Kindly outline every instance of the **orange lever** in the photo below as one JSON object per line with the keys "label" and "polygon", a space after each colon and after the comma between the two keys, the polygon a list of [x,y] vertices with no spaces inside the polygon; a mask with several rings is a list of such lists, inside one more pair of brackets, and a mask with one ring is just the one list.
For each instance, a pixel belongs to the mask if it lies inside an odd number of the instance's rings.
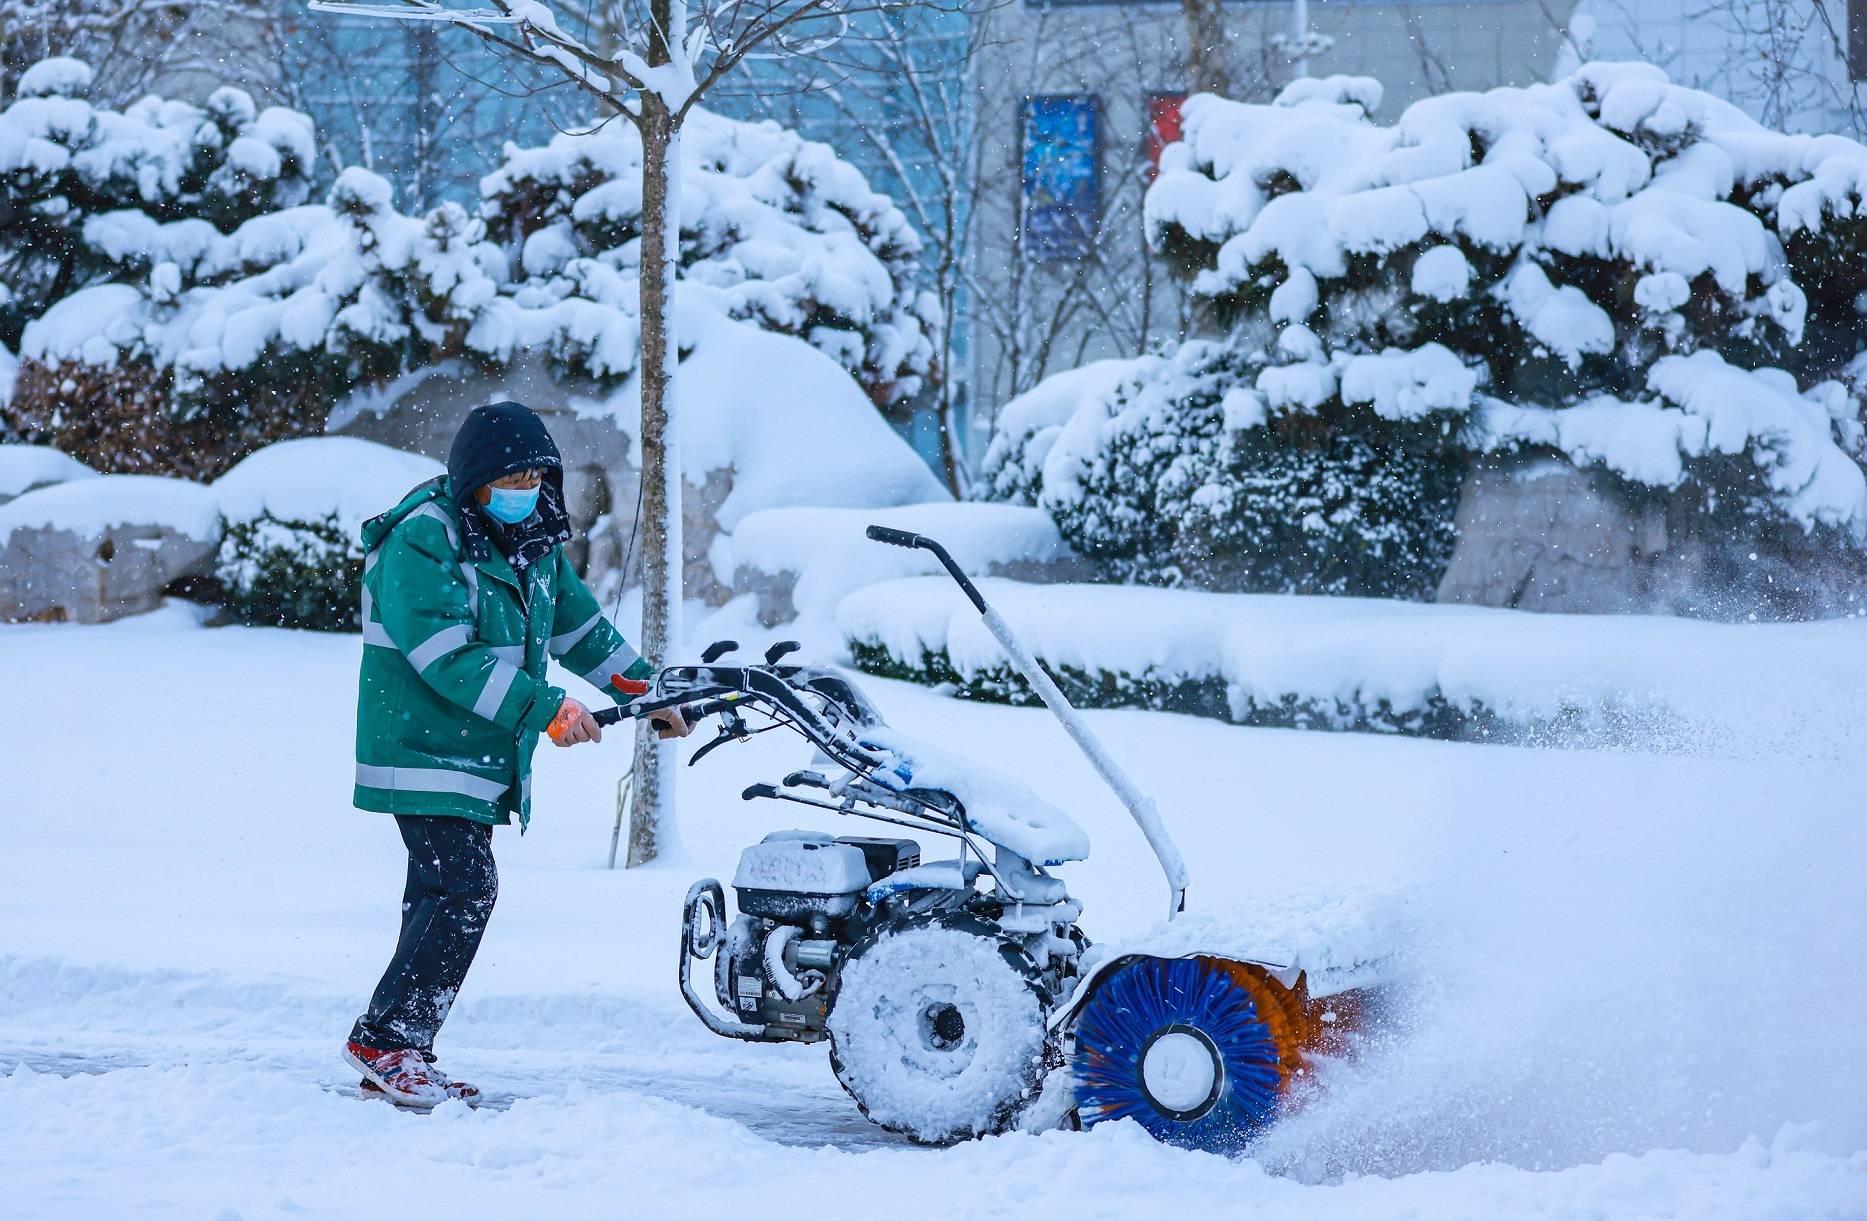
{"label": "orange lever", "polygon": [[630,679],[621,674],[611,674],[611,684],[624,694],[635,696],[646,694],[650,689],[650,683],[646,680]]}

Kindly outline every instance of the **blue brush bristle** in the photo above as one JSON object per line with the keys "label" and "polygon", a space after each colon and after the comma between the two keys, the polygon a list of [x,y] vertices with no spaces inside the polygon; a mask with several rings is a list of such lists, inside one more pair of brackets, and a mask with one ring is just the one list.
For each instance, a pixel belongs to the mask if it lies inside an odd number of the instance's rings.
{"label": "blue brush bristle", "polygon": [[[1133,1117],[1158,1140],[1184,1147],[1224,1153],[1238,1152],[1274,1119],[1281,1080],[1277,1047],[1269,1026],[1261,1019],[1255,999],[1235,978],[1205,960],[1140,958],[1115,970],[1089,997],[1076,1023],[1074,1068],[1077,1100],[1084,1123]],[[1224,1063],[1224,1081],[1212,1108],[1193,1118],[1180,1118],[1160,1108],[1142,1089],[1142,1051],[1155,1034],[1174,1024],[1194,1028],[1210,1039]]]}

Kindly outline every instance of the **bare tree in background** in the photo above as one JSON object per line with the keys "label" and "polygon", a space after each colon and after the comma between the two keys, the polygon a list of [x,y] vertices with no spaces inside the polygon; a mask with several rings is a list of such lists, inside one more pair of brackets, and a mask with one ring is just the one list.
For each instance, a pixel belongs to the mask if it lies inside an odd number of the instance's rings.
{"label": "bare tree in background", "polygon": [[1538,0],[1546,19],[1564,36],[1569,54],[1578,62],[1595,56],[1601,26],[1610,26],[1626,46],[1614,46],[1613,58],[1636,57],[1663,68],[1678,82],[1727,98],[1767,126],[1792,131],[1831,131],[1840,126],[1856,138],[1867,135],[1867,102],[1851,67],[1850,0],[1689,0],[1678,10],[1680,28],[1695,27],[1701,32],[1690,48],[1667,41],[1664,19],[1644,0],[1597,0],[1576,10],[1593,24],[1578,26],[1573,17],[1555,13],[1548,0]]}
{"label": "bare tree in background", "polygon": [[984,5],[972,10],[901,11],[879,14],[864,24],[862,39],[839,47],[836,56],[794,57],[765,65],[745,102],[749,110],[790,127],[804,127],[813,116],[830,118],[850,139],[842,154],[856,152],[887,175],[884,187],[908,217],[925,244],[923,261],[939,299],[937,347],[941,374],[936,386],[942,472],[950,488],[962,498],[971,490],[971,463],[963,434],[962,408],[967,399],[960,312],[975,226],[972,215],[981,186],[973,169],[980,132],[977,84],[969,71],[985,40]]}
{"label": "bare tree in background", "polygon": [[1222,0],[1181,0],[1187,22],[1186,77],[1191,92],[1208,92],[1230,97],[1233,85],[1234,74]]}
{"label": "bare tree in background", "polygon": [[[816,55],[844,41],[856,19],[930,4],[917,0],[614,0],[604,8],[567,12],[570,30],[542,0],[490,0],[490,8],[451,11],[433,0],[407,0],[400,6],[314,2],[316,9],[438,22],[466,31],[503,56],[547,70],[597,110],[597,126],[621,119],[636,126],[643,148],[642,221],[639,268],[640,388],[644,563],[642,653],[656,667],[666,666],[681,637],[683,546],[679,435],[671,415],[678,358],[673,293],[678,264],[680,139],[683,122],[698,103],[750,57]],[[657,741],[644,722],[638,731],[627,859],[631,867],[651,861],[676,842],[673,744]]]}
{"label": "bare tree in background", "polygon": [[[1197,26],[1170,40],[1099,10],[1070,7],[1014,13],[1015,26],[994,49],[996,88],[981,92],[981,131],[968,157],[968,175],[979,194],[973,243],[980,256],[965,264],[972,324],[981,341],[975,395],[995,408],[1053,373],[1079,364],[1090,355],[1139,355],[1155,344],[1179,338],[1199,325],[1194,303],[1178,279],[1164,275],[1146,243],[1142,204],[1152,177],[1147,148],[1150,134],[1147,114],[1104,147],[1100,211],[1081,257],[1062,261],[1041,260],[1022,222],[1024,156],[1021,111],[1027,97],[1050,93],[1103,93],[1108,87],[1188,93],[1196,61]],[[1290,65],[1276,38],[1284,13],[1226,9],[1228,96],[1245,100],[1267,99]]]}
{"label": "bare tree in background", "polygon": [[153,91],[169,89],[174,78],[189,71],[207,71],[215,67],[215,35],[228,28],[257,20],[264,11],[258,0],[0,0],[0,96],[14,96],[20,74],[34,63],[51,56],[68,56],[86,61],[96,73],[91,99],[106,106],[120,106]]}

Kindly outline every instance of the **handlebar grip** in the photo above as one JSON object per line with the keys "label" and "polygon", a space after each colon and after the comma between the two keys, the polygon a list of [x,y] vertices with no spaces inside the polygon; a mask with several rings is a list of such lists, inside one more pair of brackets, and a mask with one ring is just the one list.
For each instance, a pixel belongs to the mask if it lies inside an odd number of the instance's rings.
{"label": "handlebar grip", "polygon": [[922,542],[921,536],[913,532],[872,524],[866,528],[866,535],[870,540],[901,547],[912,549],[920,547]]}
{"label": "handlebar grip", "polygon": [[614,706],[597,710],[592,715],[598,726],[607,727],[613,726],[628,718],[631,714],[626,706]]}

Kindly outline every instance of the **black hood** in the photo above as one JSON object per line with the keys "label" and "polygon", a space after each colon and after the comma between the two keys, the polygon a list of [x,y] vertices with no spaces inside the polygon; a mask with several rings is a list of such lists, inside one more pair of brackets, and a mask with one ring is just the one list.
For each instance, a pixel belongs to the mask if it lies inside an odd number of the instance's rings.
{"label": "black hood", "polygon": [[551,548],[572,537],[563,504],[562,459],[549,431],[534,411],[518,403],[507,401],[475,408],[457,431],[447,461],[449,494],[461,508],[468,552],[474,559],[485,559],[491,545],[485,520],[474,496],[481,487],[514,472],[537,468],[544,473],[538,513],[526,523],[500,531],[502,549],[520,571]]}
{"label": "black hood", "polygon": [[541,419],[528,407],[508,401],[475,408],[461,425],[453,441],[447,463],[451,494],[458,504],[470,504],[479,488],[507,475],[528,469],[542,469],[547,480],[562,488],[562,461],[559,451]]}

